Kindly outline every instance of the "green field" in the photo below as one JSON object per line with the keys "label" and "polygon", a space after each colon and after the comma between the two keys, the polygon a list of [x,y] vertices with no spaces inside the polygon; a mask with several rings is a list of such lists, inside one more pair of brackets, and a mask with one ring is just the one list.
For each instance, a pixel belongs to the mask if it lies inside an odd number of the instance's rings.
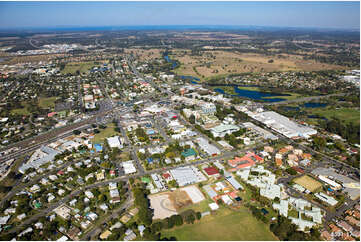
{"label": "green field", "polygon": [[178,240],[191,241],[189,240],[200,241],[208,241],[223,240],[231,241],[240,240],[261,241],[279,240],[270,231],[267,225],[260,221],[256,220],[248,210],[247,208],[243,207],[238,211],[236,212],[226,208],[219,209],[215,215],[206,216],[194,224],[188,224],[168,230],[161,231],[163,237],[175,236]]}
{"label": "green field", "polygon": [[29,106],[29,104],[25,102],[21,102],[21,104],[23,107],[24,108],[12,109],[10,112],[11,114],[16,115],[29,115],[31,114],[28,108]]}
{"label": "green field", "polygon": [[75,74],[77,70],[78,71],[81,73],[86,73],[96,64],[93,62],[72,62],[66,64],[64,69],[60,72],[63,74]]}
{"label": "green field", "polygon": [[298,94],[296,93],[286,92],[282,94],[288,94],[291,96],[278,96],[264,97],[264,99],[280,98],[288,100],[293,100],[299,98],[304,97],[304,95]]}
{"label": "green field", "polygon": [[120,133],[119,133],[114,130],[115,128],[116,127],[112,124],[110,124],[104,129],[99,129],[100,133],[94,135],[94,138],[91,140],[93,144],[98,143],[103,143],[105,139],[106,138],[111,137],[116,135],[120,135]]}
{"label": "green field", "polygon": [[360,122],[360,110],[351,108],[340,108],[338,109],[330,107],[331,108],[311,108],[307,110],[309,114],[314,115],[318,115],[326,118],[330,120],[333,117],[337,118],[346,123],[351,122],[355,124],[359,124]]}
{"label": "green field", "polygon": [[55,106],[55,102],[57,99],[57,97],[47,97],[49,98],[41,97],[43,98],[39,98],[39,105],[40,107],[45,109],[46,108],[54,108]]}

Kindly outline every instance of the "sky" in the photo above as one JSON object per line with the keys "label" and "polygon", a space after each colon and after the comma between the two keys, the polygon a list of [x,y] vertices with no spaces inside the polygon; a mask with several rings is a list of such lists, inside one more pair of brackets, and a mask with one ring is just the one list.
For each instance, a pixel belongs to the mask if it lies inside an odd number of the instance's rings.
{"label": "sky", "polygon": [[360,2],[343,2],[338,2],[0,2],[0,29],[22,28],[37,27],[68,27],[111,26],[158,25],[229,25],[293,27],[337,28],[350,29],[360,28]]}

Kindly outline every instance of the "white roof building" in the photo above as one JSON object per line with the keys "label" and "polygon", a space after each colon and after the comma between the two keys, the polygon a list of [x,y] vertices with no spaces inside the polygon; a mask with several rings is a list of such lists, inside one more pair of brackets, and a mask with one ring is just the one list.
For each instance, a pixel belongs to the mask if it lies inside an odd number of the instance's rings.
{"label": "white roof building", "polygon": [[92,192],[90,191],[85,191],[85,195],[90,199],[94,198],[94,196]]}
{"label": "white roof building", "polygon": [[228,205],[232,204],[233,202],[231,198],[227,195],[222,195],[221,198],[224,203]]}
{"label": "white roof building", "polygon": [[199,137],[198,139],[197,137],[197,142],[202,150],[204,150],[208,155],[212,156],[219,155],[221,152],[217,147],[211,144],[205,139],[201,137]]}
{"label": "white roof building", "polygon": [[119,136],[115,136],[107,138],[107,141],[110,148],[119,148],[119,149],[123,148],[123,147],[120,142]]}
{"label": "white roof building", "polygon": [[253,117],[253,118],[263,123],[272,129],[284,135],[289,138],[298,137],[298,136],[308,138],[309,136],[317,134],[317,130],[298,124],[292,121],[286,117],[277,113],[273,111],[269,111],[260,113],[251,116]]}
{"label": "white roof building", "polygon": [[210,207],[212,211],[217,210],[219,207],[217,203],[210,203],[209,206]]}
{"label": "white roof building", "polygon": [[230,134],[234,132],[239,130],[240,128],[238,126],[230,124],[222,124],[210,129],[214,137],[223,137],[227,134]]}
{"label": "white roof building", "polygon": [[122,164],[125,174],[129,174],[136,173],[136,169],[134,165],[133,166],[133,162],[132,160],[128,160],[130,161],[122,162]]}

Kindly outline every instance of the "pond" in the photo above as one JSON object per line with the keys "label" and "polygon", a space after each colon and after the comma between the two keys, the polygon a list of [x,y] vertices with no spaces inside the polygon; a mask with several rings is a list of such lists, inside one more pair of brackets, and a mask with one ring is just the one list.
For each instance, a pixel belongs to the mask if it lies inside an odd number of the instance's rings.
{"label": "pond", "polygon": [[164,58],[168,63],[172,63],[172,67],[173,69],[177,67],[177,62],[175,60],[171,60],[168,55],[165,55]]}
{"label": "pond", "polygon": [[327,103],[322,103],[308,102],[310,103],[306,103],[302,105],[303,107],[308,108],[313,108],[326,107],[327,105]]}
{"label": "pond", "polygon": [[307,117],[311,119],[322,119],[327,121],[328,119],[327,118],[316,115],[308,115]]}
{"label": "pond", "polygon": [[[240,89],[238,86],[234,86],[234,92],[238,94],[234,95],[229,95],[232,96],[245,97],[250,99],[257,100],[261,100],[265,102],[277,102],[284,101],[287,99],[281,98],[271,98],[269,97],[290,96],[289,94],[274,93],[270,92],[266,92],[251,90]],[[221,88],[215,88],[214,90],[222,94],[228,94]]]}
{"label": "pond", "polygon": [[200,79],[196,77],[190,76],[183,76],[183,75],[179,77],[183,80],[189,81],[193,84],[199,84],[198,81],[199,83]]}

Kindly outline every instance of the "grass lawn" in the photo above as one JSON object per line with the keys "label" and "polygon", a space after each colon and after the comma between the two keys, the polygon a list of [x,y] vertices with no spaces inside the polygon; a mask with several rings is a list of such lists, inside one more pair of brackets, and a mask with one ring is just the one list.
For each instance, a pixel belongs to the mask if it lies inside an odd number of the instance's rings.
{"label": "grass lawn", "polygon": [[310,108],[307,110],[310,115],[318,115],[324,117],[328,119],[332,119],[332,117],[333,117],[337,118],[346,123],[351,122],[355,124],[360,124],[360,110],[351,108],[342,108],[336,109],[331,107],[329,108]]}
{"label": "grass lawn", "polygon": [[72,63],[67,63],[65,67],[61,72],[62,74],[66,74],[70,73],[71,74],[75,74],[78,69],[80,73],[86,73],[94,66],[95,66],[94,62],[70,62]]}
{"label": "grass lawn", "polygon": [[291,96],[278,96],[264,97],[264,99],[280,98],[288,100],[293,100],[299,98],[304,97],[304,95],[298,94],[296,93],[286,92],[282,94],[287,94]]}
{"label": "grass lawn", "polygon": [[30,115],[30,111],[28,109],[29,104],[25,102],[22,102],[22,104],[23,108],[16,109],[12,109],[10,112],[11,114],[16,115]]}
{"label": "grass lawn", "polygon": [[10,114],[18,115],[16,114],[21,115],[30,115],[30,113],[26,107],[19,109],[14,109],[10,111],[12,113]]}
{"label": "grass lawn", "polygon": [[54,108],[55,106],[55,102],[57,98],[58,97],[51,97],[45,98],[47,97],[41,97],[43,98],[39,98],[39,105],[40,107],[45,109],[46,108]]}
{"label": "grass lawn", "polygon": [[[178,209],[178,213],[180,213],[190,209],[192,209],[196,212],[205,212],[210,210],[209,205],[210,203],[214,203],[212,202],[214,201],[206,197],[205,200],[202,201],[196,204],[192,204],[188,206],[184,207],[179,210]],[[207,195],[202,194],[205,196]]]}
{"label": "grass lawn", "polygon": [[104,139],[110,137],[117,135],[121,135],[121,134],[115,131],[115,127],[112,123],[110,126],[110,124],[104,129],[99,129],[100,133],[94,135],[94,139],[93,137],[92,142],[93,144],[98,143],[102,143],[106,140]]}
{"label": "grass lawn", "polygon": [[261,240],[263,241],[278,240],[277,237],[272,234],[267,225],[255,219],[247,208],[243,207],[238,211],[236,212],[226,208],[220,208],[216,214],[203,217],[200,221],[193,224],[187,224],[168,230],[162,231],[162,235],[167,237],[174,236],[179,240],[190,241],[188,240],[202,241],[211,240],[209,241],[222,240],[227,240],[231,241],[240,240],[248,240],[252,241]]}

